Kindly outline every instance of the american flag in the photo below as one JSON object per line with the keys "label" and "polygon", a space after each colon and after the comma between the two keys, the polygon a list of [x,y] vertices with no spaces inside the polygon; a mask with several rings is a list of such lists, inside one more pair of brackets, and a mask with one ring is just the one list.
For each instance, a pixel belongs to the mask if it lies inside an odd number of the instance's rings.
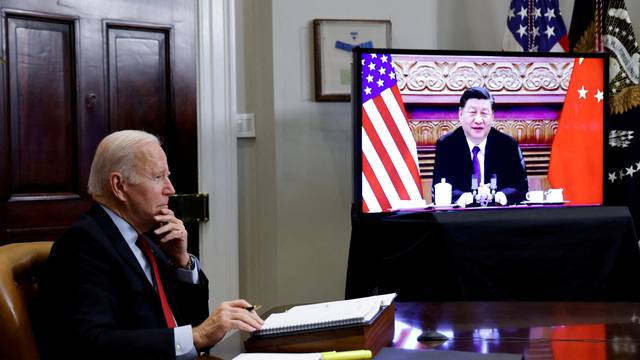
{"label": "american flag", "polygon": [[569,45],[569,41],[566,28],[560,10],[558,0],[511,0],[503,43],[503,50],[510,51],[541,52],[564,52],[568,51]]}
{"label": "american flag", "polygon": [[408,124],[408,119],[398,87],[395,73],[390,54],[372,54],[362,54],[362,184],[363,212],[380,212],[398,209],[425,206],[418,167],[416,143]]}

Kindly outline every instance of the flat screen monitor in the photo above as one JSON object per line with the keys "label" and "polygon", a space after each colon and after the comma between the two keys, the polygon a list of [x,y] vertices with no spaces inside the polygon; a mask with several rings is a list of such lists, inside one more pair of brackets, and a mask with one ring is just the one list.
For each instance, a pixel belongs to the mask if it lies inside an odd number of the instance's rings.
{"label": "flat screen monitor", "polygon": [[467,208],[474,206],[490,206],[514,208],[529,206],[567,206],[603,204],[603,158],[607,72],[607,58],[601,54],[484,52],[357,48],[353,52],[354,59],[352,95],[354,126],[354,203],[357,214],[385,213],[402,211]]}

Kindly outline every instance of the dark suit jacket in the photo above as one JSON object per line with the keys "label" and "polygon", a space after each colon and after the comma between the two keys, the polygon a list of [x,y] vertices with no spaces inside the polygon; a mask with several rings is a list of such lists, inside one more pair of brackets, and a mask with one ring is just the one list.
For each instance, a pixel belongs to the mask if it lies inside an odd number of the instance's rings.
{"label": "dark suit jacket", "polygon": [[[509,204],[519,203],[525,199],[525,195],[528,190],[528,185],[524,160],[517,142],[509,136],[492,128],[488,134],[485,152],[483,183],[489,184],[492,174],[497,174],[497,191],[502,191],[507,197]],[[433,180],[434,185],[444,179],[452,185],[452,198],[455,203],[462,193],[471,191],[471,177],[473,173],[473,166],[469,149],[462,126],[453,131],[444,135],[437,141]]]}
{"label": "dark suit jacket", "polygon": [[[38,302],[39,317],[46,319],[37,326],[39,340],[44,350],[44,357],[55,359],[83,358],[128,359],[175,359],[175,351],[173,330],[166,327],[159,298],[123,237],[106,212],[95,202],[90,210],[79,219],[53,246],[47,265],[46,274],[41,283],[41,295]],[[199,274],[200,284],[188,284],[175,279],[175,270],[165,255],[153,242],[149,242],[157,261],[165,291],[173,313],[179,326],[188,324],[199,325],[208,315],[208,282],[203,272]]]}

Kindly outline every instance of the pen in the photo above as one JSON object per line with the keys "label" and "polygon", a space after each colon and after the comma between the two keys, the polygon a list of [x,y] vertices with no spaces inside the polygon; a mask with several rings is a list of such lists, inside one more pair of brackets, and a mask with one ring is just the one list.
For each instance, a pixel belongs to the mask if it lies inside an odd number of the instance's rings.
{"label": "pen", "polygon": [[372,352],[369,350],[353,350],[351,351],[344,351],[338,352],[334,351],[330,352],[324,352],[320,355],[322,360],[351,360],[372,359]]}
{"label": "pen", "polygon": [[262,307],[262,305],[258,304],[254,304],[249,307],[245,307],[245,310],[250,311],[254,311],[254,310],[256,311]]}

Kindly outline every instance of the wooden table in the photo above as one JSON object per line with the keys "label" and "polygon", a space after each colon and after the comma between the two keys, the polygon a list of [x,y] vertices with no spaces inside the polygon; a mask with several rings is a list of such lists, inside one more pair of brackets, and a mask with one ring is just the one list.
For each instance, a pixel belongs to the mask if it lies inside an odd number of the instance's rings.
{"label": "wooden table", "polygon": [[[571,360],[640,359],[640,303],[566,302],[396,302],[395,334],[392,346],[396,348],[420,350],[428,349],[469,351],[483,353],[501,352],[526,355],[526,359],[539,360]],[[213,348],[211,357],[201,358],[229,360],[243,351],[241,333],[234,333]],[[450,338],[447,342],[424,343],[416,340],[425,329],[434,329]]]}
{"label": "wooden table", "polygon": [[[407,349],[427,349],[468,351],[485,353],[496,352],[523,354],[529,359],[541,360],[545,359],[564,360],[572,359],[589,360],[620,359],[640,359],[640,303],[586,303],[564,302],[458,302],[424,303],[396,303],[397,307],[393,347]],[[449,337],[449,341],[437,343],[418,343],[417,338],[424,329],[434,329]]]}

